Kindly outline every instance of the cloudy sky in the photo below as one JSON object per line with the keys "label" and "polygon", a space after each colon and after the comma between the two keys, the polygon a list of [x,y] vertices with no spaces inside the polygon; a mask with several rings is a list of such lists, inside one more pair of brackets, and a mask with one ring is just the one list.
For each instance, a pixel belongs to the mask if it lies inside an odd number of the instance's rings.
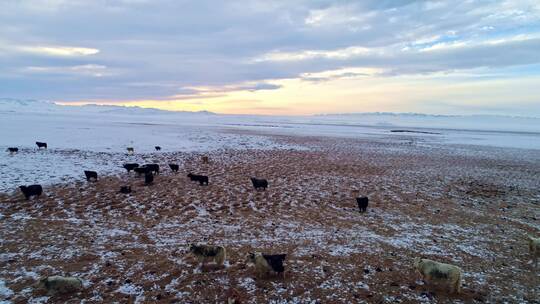
{"label": "cloudy sky", "polygon": [[293,0],[210,1],[152,0],[0,0],[0,97],[50,100],[70,104],[88,103],[130,105],[177,110],[206,110],[224,113],[301,114],[388,111],[446,114],[498,114],[540,116],[540,1],[410,1],[388,0],[341,1]]}

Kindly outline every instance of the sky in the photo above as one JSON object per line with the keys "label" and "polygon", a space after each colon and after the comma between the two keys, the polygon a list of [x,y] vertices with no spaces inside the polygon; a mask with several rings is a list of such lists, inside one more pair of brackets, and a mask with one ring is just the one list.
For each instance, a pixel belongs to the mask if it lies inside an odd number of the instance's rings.
{"label": "sky", "polygon": [[0,0],[0,97],[47,100],[65,104],[106,104],[147,107],[184,111],[205,110],[222,113],[297,115],[302,114],[372,112],[412,112],[434,114],[490,114],[540,117],[540,1],[410,1],[388,0],[340,1],[299,0],[195,1],[170,0]]}

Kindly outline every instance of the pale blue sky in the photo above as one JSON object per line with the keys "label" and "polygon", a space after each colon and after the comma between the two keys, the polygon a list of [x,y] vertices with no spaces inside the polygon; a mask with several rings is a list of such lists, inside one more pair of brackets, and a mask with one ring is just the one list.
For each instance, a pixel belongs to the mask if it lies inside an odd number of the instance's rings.
{"label": "pale blue sky", "polygon": [[71,103],[97,103],[134,105],[183,110],[207,110],[231,113],[259,113],[298,114],[379,111],[415,112],[446,114],[500,114],[540,116],[540,1],[254,1],[98,0],[94,1],[68,0],[0,1],[0,97],[31,98]]}

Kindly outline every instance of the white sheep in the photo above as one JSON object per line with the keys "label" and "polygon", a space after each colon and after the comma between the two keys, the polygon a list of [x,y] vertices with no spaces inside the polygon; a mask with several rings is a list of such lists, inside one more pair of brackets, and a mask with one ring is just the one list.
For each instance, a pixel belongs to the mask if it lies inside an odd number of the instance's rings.
{"label": "white sheep", "polygon": [[450,292],[455,292],[460,293],[461,289],[461,283],[462,271],[459,267],[452,265],[438,262],[427,259],[421,259],[417,257],[414,261],[414,265],[416,269],[423,277],[426,282],[430,283],[439,282],[446,283],[450,288]]}
{"label": "white sheep", "polygon": [[529,251],[531,255],[534,266],[536,268],[538,264],[538,258],[540,255],[540,238],[535,238],[529,235],[528,238]]}
{"label": "white sheep", "polygon": [[51,276],[45,277],[39,280],[38,285],[37,284],[38,289],[45,289],[49,295],[61,294],[65,294],[75,292],[82,290],[83,286],[82,280],[76,277]]}

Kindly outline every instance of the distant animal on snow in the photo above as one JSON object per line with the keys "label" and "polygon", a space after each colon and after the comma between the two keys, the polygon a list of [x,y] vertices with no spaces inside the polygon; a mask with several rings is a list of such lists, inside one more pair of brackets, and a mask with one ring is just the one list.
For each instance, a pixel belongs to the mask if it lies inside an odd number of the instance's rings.
{"label": "distant animal on snow", "polygon": [[279,275],[283,277],[285,269],[283,263],[286,257],[286,254],[275,254],[273,255],[263,254],[259,252],[249,253],[247,259],[249,263],[253,263],[255,266],[255,270],[256,274],[259,278],[267,276],[271,274],[275,274]]}
{"label": "distant animal on snow", "polygon": [[139,164],[135,163],[127,163],[122,166],[127,170],[128,173],[138,167],[139,167]]}
{"label": "distant animal on snow", "polygon": [[196,257],[200,263],[204,266],[208,262],[212,261],[216,264],[222,266],[226,258],[226,252],[225,248],[221,246],[203,245],[199,245],[191,244],[189,248],[189,253]]}
{"label": "distant animal on snow", "polygon": [[201,157],[203,164],[207,164],[209,163],[209,159],[208,156],[202,156],[202,159]]}
{"label": "distant animal on snow", "polygon": [[443,283],[447,285],[451,292],[455,292],[460,293],[461,289],[461,282],[462,272],[461,268],[453,265],[442,263],[427,259],[421,259],[417,257],[414,260],[414,266],[418,272],[422,275],[425,281],[429,283]]}
{"label": "distant animal on snow", "polygon": [[83,284],[82,280],[76,277],[51,276],[40,279],[37,285],[37,288],[46,290],[48,295],[65,294],[74,293],[83,290]]}
{"label": "distant animal on snow", "polygon": [[132,186],[121,186],[120,191],[120,193],[124,194],[128,194],[132,192],[131,187]]}
{"label": "distant animal on snow", "polygon": [[90,181],[92,179],[96,181],[97,181],[98,177],[97,172],[93,171],[86,171],[85,169],[84,173],[87,180],[88,181]]}
{"label": "distant animal on snow", "polygon": [[47,143],[43,142],[36,142],[36,144],[38,147],[38,149],[43,148],[47,149]]}
{"label": "distant animal on snow", "polygon": [[154,177],[152,173],[150,172],[146,172],[145,175],[145,185],[149,185],[153,183]]}
{"label": "distant animal on snow", "polygon": [[253,185],[256,190],[262,189],[265,190],[268,186],[268,181],[265,179],[261,179],[253,178],[254,177],[250,178]]}
{"label": "distant animal on snow", "polygon": [[21,186],[19,187],[22,192],[28,201],[32,196],[38,196],[38,197],[43,193],[43,189],[41,185],[36,185],[25,186]]}
{"label": "distant animal on snow", "polygon": [[356,199],[358,206],[360,214],[361,213],[363,213],[367,211],[367,209],[369,201],[368,197],[357,197]]}
{"label": "distant animal on snow", "polygon": [[135,173],[136,172],[140,177],[141,174],[145,174],[151,170],[145,166],[139,166],[141,167],[137,167],[133,169]]}
{"label": "distant animal on snow", "polygon": [[528,238],[529,251],[531,255],[533,263],[535,268],[538,266],[538,258],[540,255],[540,238],[535,238],[529,235]]}
{"label": "distant animal on snow", "polygon": [[133,154],[134,152],[134,148],[132,147],[127,147],[126,149],[129,154]]}
{"label": "distant animal on snow", "polygon": [[155,146],[155,150],[158,151],[162,150],[161,149],[161,147],[159,146]]}
{"label": "distant animal on snow", "polygon": [[191,181],[197,181],[201,184],[199,185],[207,185],[209,184],[209,180],[208,176],[198,175],[190,173],[187,176],[189,177]]}
{"label": "distant animal on snow", "polygon": [[170,169],[174,172],[178,172],[179,168],[179,165],[177,164],[169,164]]}
{"label": "distant animal on snow", "polygon": [[16,153],[20,150],[16,147],[8,147],[6,151],[7,151],[11,153]]}
{"label": "distant animal on snow", "polygon": [[160,168],[158,164],[145,164],[144,167],[145,167],[149,170],[148,171],[153,173],[154,174],[159,174]]}

